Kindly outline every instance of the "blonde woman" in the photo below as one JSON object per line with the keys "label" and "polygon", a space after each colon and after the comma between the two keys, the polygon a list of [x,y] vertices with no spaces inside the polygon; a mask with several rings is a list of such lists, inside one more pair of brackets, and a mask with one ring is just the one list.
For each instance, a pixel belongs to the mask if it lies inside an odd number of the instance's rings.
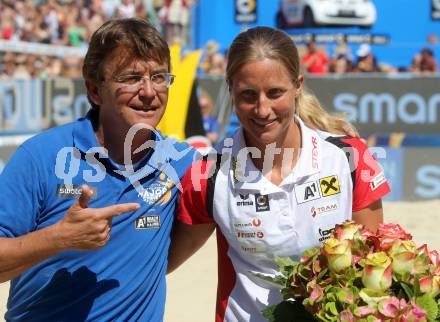
{"label": "blonde woman", "polygon": [[350,218],[375,230],[383,217],[381,199],[390,189],[380,168],[359,138],[341,136],[349,126],[343,119],[332,117],[322,109],[315,97],[303,91],[303,77],[300,73],[298,52],[292,40],[283,32],[267,27],[256,27],[238,35],[230,47],[226,76],[238,119],[241,126],[232,138],[225,140],[217,161],[210,158],[194,163],[182,182],[181,203],[169,260],[169,272],[175,268],[200,247],[213,231],[217,231],[219,275],[217,297],[216,321],[262,322],[267,320],[261,315],[262,308],[281,301],[280,289],[256,277],[251,273],[276,274],[274,255],[298,257],[302,251],[318,245],[328,237],[335,224]]}

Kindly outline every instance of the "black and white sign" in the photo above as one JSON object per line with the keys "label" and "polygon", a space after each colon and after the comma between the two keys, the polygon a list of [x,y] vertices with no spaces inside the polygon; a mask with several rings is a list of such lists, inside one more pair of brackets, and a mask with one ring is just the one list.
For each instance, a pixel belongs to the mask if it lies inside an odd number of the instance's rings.
{"label": "black and white sign", "polygon": [[235,0],[235,21],[238,23],[243,23],[245,24],[250,23],[255,23],[257,19],[257,0]]}
{"label": "black and white sign", "polygon": [[440,20],[440,0],[431,0],[431,19],[434,20]]}
{"label": "black and white sign", "polygon": [[270,211],[269,196],[267,195],[255,194],[255,196],[256,212]]}
{"label": "black and white sign", "polygon": [[160,228],[160,216],[158,215],[150,215],[146,216],[142,216],[138,217],[135,221],[135,228],[138,229],[149,229]]}
{"label": "black and white sign", "polygon": [[321,198],[321,196],[319,190],[319,186],[317,181],[310,181],[312,182],[307,182],[303,184],[295,185],[295,194],[298,205],[299,204],[307,202]]}

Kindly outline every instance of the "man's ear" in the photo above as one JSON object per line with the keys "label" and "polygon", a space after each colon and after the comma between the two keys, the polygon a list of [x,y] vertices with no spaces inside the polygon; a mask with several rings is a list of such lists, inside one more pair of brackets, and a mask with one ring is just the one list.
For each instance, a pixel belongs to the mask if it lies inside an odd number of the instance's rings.
{"label": "man's ear", "polygon": [[100,106],[102,105],[102,101],[100,97],[99,91],[99,87],[93,82],[89,80],[86,80],[85,83],[87,91],[87,94],[89,98],[95,105]]}

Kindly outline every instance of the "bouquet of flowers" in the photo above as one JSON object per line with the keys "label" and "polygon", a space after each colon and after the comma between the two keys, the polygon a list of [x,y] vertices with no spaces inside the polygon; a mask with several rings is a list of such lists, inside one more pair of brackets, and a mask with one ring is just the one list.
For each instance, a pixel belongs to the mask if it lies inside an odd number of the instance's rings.
{"label": "bouquet of flowers", "polygon": [[305,321],[306,319],[298,317],[299,312],[298,307],[309,312],[312,319],[319,321],[345,321],[380,322],[390,321],[403,322],[440,321],[440,259],[437,251],[429,251],[426,244],[419,247],[412,241],[412,236],[395,224],[382,224],[375,234],[352,221],[347,221],[340,225],[336,225],[332,237],[324,241],[322,247],[309,249],[303,253],[299,263],[289,258],[275,258],[281,274],[275,277],[259,276],[282,285],[282,294],[285,302],[266,308],[262,314],[270,321]]}

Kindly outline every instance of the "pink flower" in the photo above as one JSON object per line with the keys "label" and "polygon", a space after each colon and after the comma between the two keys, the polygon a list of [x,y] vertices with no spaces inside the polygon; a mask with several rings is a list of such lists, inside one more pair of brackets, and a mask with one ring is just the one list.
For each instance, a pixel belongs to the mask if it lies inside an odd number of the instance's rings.
{"label": "pink flower", "polygon": [[429,256],[429,252],[427,244],[424,244],[420,246],[417,248],[417,252],[418,250],[421,255],[422,253],[426,255],[427,256]]}
{"label": "pink flower", "polygon": [[324,241],[323,246],[323,252],[326,257],[328,261],[328,267],[332,272],[336,273],[340,273],[345,269],[351,266],[352,262],[351,244],[349,240],[338,240],[334,238],[331,238]]}
{"label": "pink flower", "polygon": [[418,256],[415,261],[415,266],[413,270],[413,274],[421,274],[425,273],[430,270],[429,266],[431,263],[431,273],[434,275],[440,275],[440,264],[439,255],[436,250],[430,252],[426,244],[424,244],[416,249],[420,254],[425,256]]}
{"label": "pink flower", "polygon": [[414,275],[421,275],[426,274],[429,270],[429,259],[425,258],[424,258],[421,256],[417,256],[414,260],[414,265],[411,274]]}
{"label": "pink flower", "polygon": [[424,293],[430,294],[432,297],[436,297],[440,292],[440,276],[424,276],[419,279],[420,288],[421,292]]}
{"label": "pink flower", "polygon": [[366,259],[364,263],[364,268],[362,274],[362,281],[364,286],[369,289],[379,291],[384,291],[388,289],[391,285],[392,281],[392,272],[391,259],[383,252],[368,254]]}
{"label": "pink flower", "polygon": [[323,293],[323,289],[317,285],[312,291],[310,295],[310,299],[314,302],[322,297]]}
{"label": "pink flower", "polygon": [[307,284],[306,288],[309,295],[309,300],[310,298],[311,303],[315,303],[317,301],[321,300],[324,294],[324,292],[323,288],[319,285],[318,286],[317,282],[315,278],[308,283]]}
{"label": "pink flower", "polygon": [[375,311],[375,309],[370,305],[368,306],[361,306],[357,307],[354,311],[356,316],[359,317],[365,317],[374,313]]}
{"label": "pink flower", "polygon": [[436,250],[432,250],[434,251],[429,252],[429,257],[431,261],[432,264],[436,266],[440,266],[440,261],[439,254]]}
{"label": "pink flower", "polygon": [[402,314],[400,321],[401,322],[426,322],[427,320],[427,316],[426,311],[417,306],[413,300],[409,306],[408,306],[406,311]]}
{"label": "pink flower", "polygon": [[395,318],[397,317],[399,313],[401,308],[399,299],[395,297],[390,297],[379,302],[378,307],[379,312],[384,316],[388,318]]}
{"label": "pink flower", "polygon": [[366,228],[363,228],[361,231],[361,239],[364,241],[368,239],[376,238],[375,232],[374,234],[371,230],[370,230]]}
{"label": "pink flower", "polygon": [[339,321],[344,322],[352,322],[354,321],[354,317],[352,312],[348,309],[343,311],[339,314]]}
{"label": "pink flower", "polygon": [[386,250],[390,248],[396,239],[407,240],[411,240],[412,238],[411,234],[406,233],[400,225],[396,224],[380,224],[377,233],[377,235],[380,240],[380,244],[381,250]]}
{"label": "pink flower", "polygon": [[417,251],[416,246],[414,242],[410,240],[401,240],[397,239],[393,244],[389,251],[389,255],[392,259],[392,267],[393,271],[399,274],[409,273],[413,270],[414,264],[414,260],[417,256]]}
{"label": "pink flower", "polygon": [[357,224],[353,221],[346,221],[342,224],[336,225],[334,235],[336,239],[340,240],[349,239],[347,240],[352,240],[356,237],[360,237],[361,235],[361,229],[364,227],[360,224]]}

